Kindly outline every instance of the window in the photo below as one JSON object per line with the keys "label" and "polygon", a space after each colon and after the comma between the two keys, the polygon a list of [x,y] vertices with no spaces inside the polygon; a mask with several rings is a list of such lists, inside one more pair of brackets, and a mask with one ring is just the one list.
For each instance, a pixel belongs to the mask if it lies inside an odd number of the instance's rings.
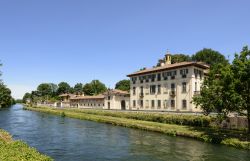
{"label": "window", "polygon": [[136,102],[137,101],[133,100],[133,107],[136,107]]}
{"label": "window", "polygon": [[108,96],[108,100],[110,100],[110,96]]}
{"label": "window", "polygon": [[175,108],[175,100],[171,100],[171,107],[172,109]]}
{"label": "window", "polygon": [[151,82],[154,82],[155,80],[155,74],[151,75]]}
{"label": "window", "polygon": [[185,109],[187,108],[187,101],[186,100],[182,100],[182,108]]}
{"label": "window", "polygon": [[150,94],[155,94],[156,92],[156,85],[151,85],[150,88]]}
{"label": "window", "polygon": [[161,94],[161,85],[158,85],[157,92],[159,94]]}
{"label": "window", "polygon": [[168,77],[167,72],[163,72],[162,75],[164,80],[168,80]]}
{"label": "window", "polygon": [[143,86],[141,86],[140,89],[140,95],[143,95]]}
{"label": "window", "polygon": [[197,91],[197,82],[195,82],[195,91]]}
{"label": "window", "polygon": [[171,85],[171,89],[172,91],[175,90],[175,83],[172,83]]}
{"label": "window", "polygon": [[158,102],[157,105],[158,109],[161,108],[161,100],[156,101]]}
{"label": "window", "polygon": [[143,108],[143,100],[140,100],[140,107]]}
{"label": "window", "polygon": [[136,83],[137,77],[132,77],[131,79],[134,85]]}
{"label": "window", "polygon": [[151,100],[151,108],[153,109],[155,107],[155,103],[154,100]]}
{"label": "window", "polygon": [[185,93],[187,92],[186,86],[186,82],[183,82],[182,85],[182,92]]}
{"label": "window", "polygon": [[136,87],[133,87],[133,95],[137,94],[136,93]]}
{"label": "window", "polygon": [[157,75],[157,81],[161,81],[161,74],[159,72]]}

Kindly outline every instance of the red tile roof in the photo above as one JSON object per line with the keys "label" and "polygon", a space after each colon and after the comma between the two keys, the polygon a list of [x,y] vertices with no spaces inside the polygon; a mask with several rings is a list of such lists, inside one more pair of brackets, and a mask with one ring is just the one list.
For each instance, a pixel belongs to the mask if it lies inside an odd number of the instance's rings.
{"label": "red tile roof", "polygon": [[179,68],[190,66],[194,66],[199,67],[205,69],[209,69],[209,66],[202,62],[180,62],[182,63],[168,64],[163,66],[147,69],[135,72],[131,74],[127,75],[128,77],[140,75],[145,74],[157,72],[161,71],[170,70],[174,69]]}

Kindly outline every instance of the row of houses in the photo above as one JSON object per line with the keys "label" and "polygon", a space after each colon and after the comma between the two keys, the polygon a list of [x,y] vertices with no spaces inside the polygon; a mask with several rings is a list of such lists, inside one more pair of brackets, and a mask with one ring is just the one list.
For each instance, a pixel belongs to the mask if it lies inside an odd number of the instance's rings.
{"label": "row of houses", "polygon": [[199,108],[195,108],[195,106],[192,102],[192,97],[199,94],[200,92],[201,85],[208,70],[209,66],[204,63],[200,62],[183,62],[179,63],[171,64],[171,57],[170,53],[165,55],[165,60],[161,62],[160,66],[141,70],[128,75],[127,75],[130,79],[130,92],[123,91],[114,89],[106,92],[102,94],[95,96],[90,96],[67,94],[60,95],[63,101],[56,103],[55,106],[60,107],[89,108],[102,109],[131,110],[166,111],[187,112],[198,112],[201,110]]}

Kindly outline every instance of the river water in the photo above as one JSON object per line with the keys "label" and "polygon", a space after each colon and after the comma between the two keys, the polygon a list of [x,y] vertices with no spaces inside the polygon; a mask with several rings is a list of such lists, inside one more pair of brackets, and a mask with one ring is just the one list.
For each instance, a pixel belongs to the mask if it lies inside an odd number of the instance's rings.
{"label": "river water", "polygon": [[47,114],[23,110],[21,105],[15,105],[8,109],[0,109],[0,128],[4,129],[13,135],[13,138],[22,140],[26,142],[31,146],[36,148],[40,152],[50,156],[56,160],[61,161],[110,161],[112,160],[117,161],[121,160],[128,161],[159,161],[163,160],[176,161],[198,161],[203,160],[210,161],[243,161],[250,160],[250,152],[221,145],[216,145],[202,142],[187,138],[167,136],[163,134],[127,128],[106,124],[61,117]]}

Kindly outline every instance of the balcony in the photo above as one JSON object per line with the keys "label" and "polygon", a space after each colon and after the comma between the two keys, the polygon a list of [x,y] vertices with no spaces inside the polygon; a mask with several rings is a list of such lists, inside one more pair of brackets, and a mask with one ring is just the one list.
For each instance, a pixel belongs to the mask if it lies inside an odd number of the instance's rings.
{"label": "balcony", "polygon": [[194,91],[194,95],[200,95],[200,91]]}
{"label": "balcony", "polygon": [[139,96],[141,98],[145,97],[144,96],[144,93],[140,93]]}
{"label": "balcony", "polygon": [[176,95],[176,91],[170,91],[170,93],[169,93],[171,97],[175,97]]}

